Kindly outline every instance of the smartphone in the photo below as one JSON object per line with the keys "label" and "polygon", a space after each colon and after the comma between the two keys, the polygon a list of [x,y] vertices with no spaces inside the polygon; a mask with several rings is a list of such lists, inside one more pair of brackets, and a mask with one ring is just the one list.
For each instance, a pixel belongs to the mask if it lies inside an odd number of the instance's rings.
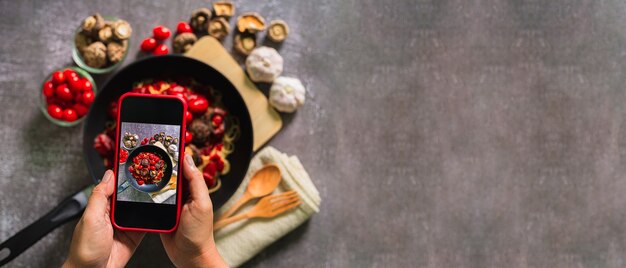
{"label": "smartphone", "polygon": [[116,148],[117,150],[114,171],[115,175],[116,187],[111,204],[111,219],[114,226],[119,229],[123,230],[153,232],[170,232],[175,230],[178,224],[180,216],[181,200],[182,164],[184,151],[185,113],[187,106],[185,101],[177,96],[128,93],[121,96],[118,105],[118,110]]}

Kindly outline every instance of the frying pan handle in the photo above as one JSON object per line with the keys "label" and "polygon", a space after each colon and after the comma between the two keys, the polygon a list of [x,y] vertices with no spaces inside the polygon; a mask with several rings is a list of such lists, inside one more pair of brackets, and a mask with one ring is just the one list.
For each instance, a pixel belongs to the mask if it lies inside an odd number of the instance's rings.
{"label": "frying pan handle", "polygon": [[86,205],[93,186],[89,186],[68,197],[64,200],[51,211],[19,232],[0,244],[0,267],[8,263],[50,232],[62,224],[67,222],[80,216]]}
{"label": "frying pan handle", "polygon": [[130,185],[130,182],[127,180],[125,181],[119,186],[118,187],[117,192],[118,194],[122,192],[127,189]]}

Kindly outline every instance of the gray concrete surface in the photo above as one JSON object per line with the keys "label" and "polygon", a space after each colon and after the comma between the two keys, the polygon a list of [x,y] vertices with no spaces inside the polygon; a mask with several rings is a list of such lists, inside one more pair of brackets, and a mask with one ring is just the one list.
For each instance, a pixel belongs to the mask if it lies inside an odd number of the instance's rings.
{"label": "gray concrete surface", "polygon": [[[624,64],[626,31],[626,2],[613,0],[547,1],[524,0],[316,1],[271,1],[236,1],[239,12],[258,11],[268,19],[284,18],[291,26],[292,34],[280,50],[285,59],[285,74],[300,77],[308,88],[307,103],[295,116],[286,117],[287,125],[270,144],[287,153],[298,155],[318,186],[323,199],[320,213],[247,263],[245,267],[626,267],[626,124]],[[7,238],[51,209],[56,203],[85,184],[88,176],[80,149],[80,128],[59,128],[46,121],[35,103],[42,78],[53,70],[71,63],[70,48],[72,31],[82,17],[94,11],[129,19],[134,28],[131,62],[141,40],[157,23],[172,27],[197,7],[207,4],[196,1],[30,1],[0,1],[0,107],[0,240]],[[66,255],[74,223],[53,232],[10,264],[14,267],[44,267],[60,265]],[[128,267],[170,266],[157,236],[146,237]]]}

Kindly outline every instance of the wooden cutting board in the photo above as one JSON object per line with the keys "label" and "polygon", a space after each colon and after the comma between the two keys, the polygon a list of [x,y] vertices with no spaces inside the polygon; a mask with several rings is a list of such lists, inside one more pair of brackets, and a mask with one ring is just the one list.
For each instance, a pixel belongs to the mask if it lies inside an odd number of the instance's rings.
{"label": "wooden cutting board", "polygon": [[217,39],[209,36],[205,36],[197,41],[194,46],[184,55],[204,62],[220,72],[234,85],[241,95],[248,108],[252,122],[254,139],[253,144],[253,150],[256,151],[273,137],[282,128],[282,120],[279,114],[270,106],[267,98],[255,85],[248,77],[241,67],[236,61]]}

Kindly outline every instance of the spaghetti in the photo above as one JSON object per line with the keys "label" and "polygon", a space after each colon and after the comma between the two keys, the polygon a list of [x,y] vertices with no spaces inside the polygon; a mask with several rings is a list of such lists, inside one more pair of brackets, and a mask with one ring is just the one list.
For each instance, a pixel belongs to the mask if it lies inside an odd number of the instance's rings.
{"label": "spaghetti", "polygon": [[[241,136],[241,130],[238,119],[229,115],[222,102],[222,94],[210,86],[201,84],[189,79],[173,79],[163,80],[149,79],[135,83],[131,92],[143,94],[159,94],[180,96],[188,103],[188,110],[186,117],[188,133],[183,136],[187,138],[185,152],[191,152],[197,166],[201,170],[206,183],[211,192],[218,191],[220,184],[219,179],[230,171],[230,164],[227,157],[235,150],[235,141]],[[112,122],[107,123],[102,134],[113,140],[118,127],[113,120],[117,117],[117,98],[109,104],[108,115]],[[109,150],[98,149],[106,166],[111,169],[113,161],[112,157],[114,153]]]}

